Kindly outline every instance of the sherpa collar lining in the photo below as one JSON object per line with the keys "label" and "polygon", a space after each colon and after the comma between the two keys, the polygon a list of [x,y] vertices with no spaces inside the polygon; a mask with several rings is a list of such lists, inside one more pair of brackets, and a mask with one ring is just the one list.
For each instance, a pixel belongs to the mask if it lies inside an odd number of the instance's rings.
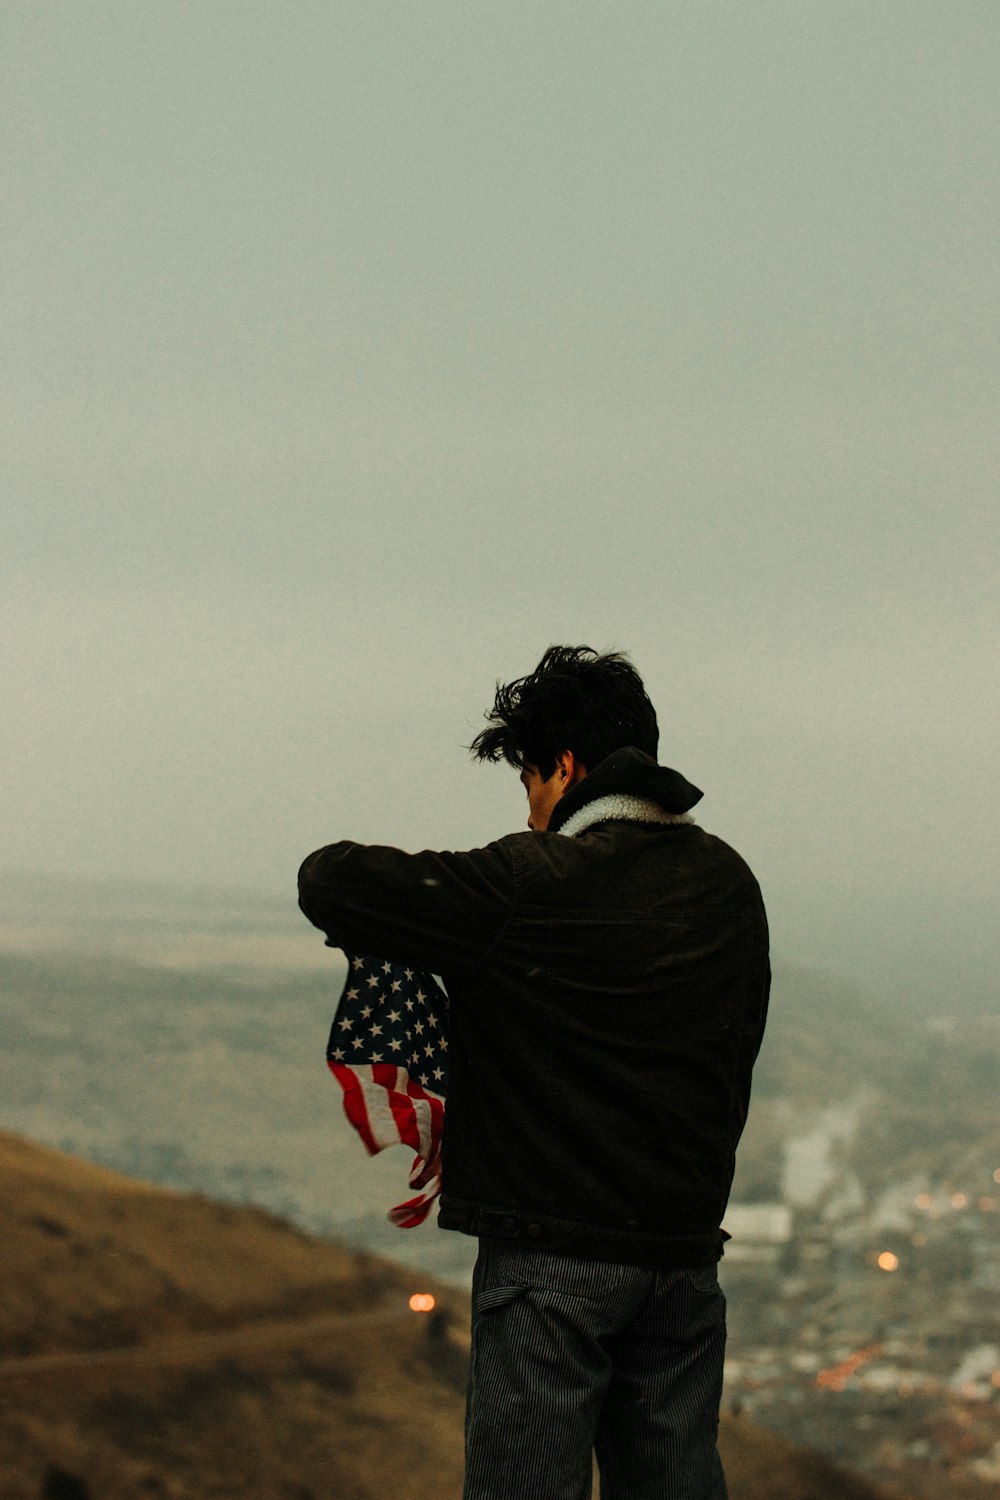
{"label": "sherpa collar lining", "polygon": [[654,800],[622,793],[600,797],[578,809],[556,830],[562,835],[573,837],[599,822],[617,820],[665,825],[694,824],[694,819],[689,815],[668,813]]}
{"label": "sherpa collar lining", "polygon": [[[644,804],[650,802],[664,813],[675,816],[686,813],[701,799],[702,793],[675,770],[658,765],[654,759],[635,747],[625,747],[614,752],[571,787],[555,804],[551,812],[548,827],[551,832],[559,831],[585,807],[608,798],[632,798]],[[650,821],[645,809],[640,815],[640,821]]]}

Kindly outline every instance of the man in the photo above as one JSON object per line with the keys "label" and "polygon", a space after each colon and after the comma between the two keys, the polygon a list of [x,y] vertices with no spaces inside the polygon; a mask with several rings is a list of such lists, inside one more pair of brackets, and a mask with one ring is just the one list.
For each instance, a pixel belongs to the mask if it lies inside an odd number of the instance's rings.
{"label": "man", "polygon": [[725,1236],[721,1226],[766,1013],[769,979],[766,920],[757,882],[738,855],[687,816],[702,794],[676,772],[657,765],[657,716],[628,658],[580,647],[550,647],[533,673],[499,689],[473,753],[518,768],[527,795],[530,830],[465,853],[420,853],[342,842],[313,853],[299,872],[301,908],[334,944],[442,974],[450,997],[448,1093],[439,1225],[480,1237],[473,1291],[473,1345],[467,1417],[466,1500],[587,1500],[593,1448],[600,1468],[602,1500],[723,1500],[726,1491],[716,1444],[726,1323],[715,1270]]}

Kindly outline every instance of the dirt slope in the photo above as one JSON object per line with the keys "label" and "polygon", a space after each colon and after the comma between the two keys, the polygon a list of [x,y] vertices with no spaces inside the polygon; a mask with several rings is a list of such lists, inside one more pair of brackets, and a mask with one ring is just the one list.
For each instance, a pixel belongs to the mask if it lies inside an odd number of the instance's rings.
{"label": "dirt slope", "polygon": [[[435,1287],[446,1316],[430,1319],[408,1312],[407,1299],[418,1283],[411,1273],[306,1235],[268,1215],[152,1188],[0,1132],[0,1231],[5,1273],[0,1283],[0,1492],[4,1500],[130,1500],[144,1496],[184,1500],[375,1500],[390,1492],[404,1500],[456,1500],[460,1492],[466,1310],[461,1292]],[[728,1421],[721,1438],[734,1500],[874,1500],[884,1493],[822,1459],[740,1422]]]}

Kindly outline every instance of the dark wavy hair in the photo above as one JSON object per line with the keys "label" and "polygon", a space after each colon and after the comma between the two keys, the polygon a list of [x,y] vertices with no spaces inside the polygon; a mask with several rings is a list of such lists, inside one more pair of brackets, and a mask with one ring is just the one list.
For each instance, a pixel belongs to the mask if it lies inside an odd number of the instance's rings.
{"label": "dark wavy hair", "polygon": [[475,738],[469,748],[476,758],[496,763],[501,760],[520,770],[527,765],[536,767],[546,781],[555,772],[557,755],[568,749],[589,770],[617,749],[634,745],[656,759],[659,734],[655,710],[633,665],[622,652],[598,654],[590,646],[550,646],[533,672],[508,684],[498,683],[493,708],[485,714],[488,724]]}

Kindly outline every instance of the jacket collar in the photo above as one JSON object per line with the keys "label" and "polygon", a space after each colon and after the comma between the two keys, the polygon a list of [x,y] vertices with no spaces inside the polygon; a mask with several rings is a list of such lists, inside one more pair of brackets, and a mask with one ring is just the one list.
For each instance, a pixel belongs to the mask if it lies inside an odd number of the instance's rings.
{"label": "jacket collar", "polygon": [[688,814],[667,813],[653,800],[624,794],[618,794],[599,798],[580,808],[561,824],[557,831],[564,836],[573,837],[598,823],[610,820],[617,820],[665,825],[690,824],[694,821]]}
{"label": "jacket collar", "polygon": [[[570,832],[565,825],[573,819],[572,834],[608,817],[625,817],[641,821],[676,821],[700,800],[703,794],[679,773],[667,767],[661,767],[651,757],[634,747],[626,747],[615,752],[600,763],[558,801],[549,819],[548,830],[552,832]],[[596,810],[584,820],[578,821],[576,815],[604,800],[613,805],[611,809]],[[647,811],[637,814],[635,803],[643,804]],[[615,810],[626,803],[632,807],[630,812]]]}

